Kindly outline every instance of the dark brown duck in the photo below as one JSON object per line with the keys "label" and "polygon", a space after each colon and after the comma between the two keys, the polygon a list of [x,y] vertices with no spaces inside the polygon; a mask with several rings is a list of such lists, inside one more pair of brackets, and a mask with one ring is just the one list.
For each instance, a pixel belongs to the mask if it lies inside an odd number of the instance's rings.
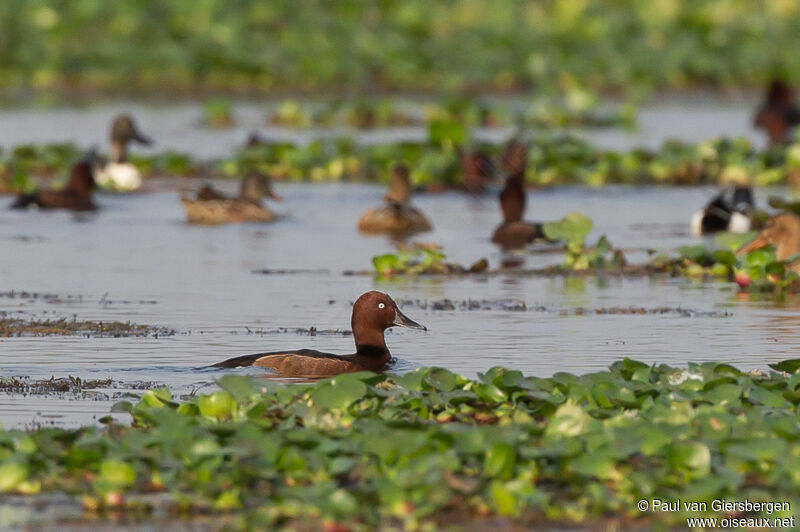
{"label": "dark brown duck", "polygon": [[800,124],[800,109],[795,105],[793,90],[788,84],[780,80],[774,80],[769,85],[764,102],[757,112],[754,121],[755,127],[763,129],[767,135],[770,145],[777,145],[789,142],[791,129]]}
{"label": "dark brown duck", "polygon": [[33,193],[20,195],[10,208],[19,209],[37,207],[43,209],[64,209],[76,211],[93,211],[97,208],[92,199],[92,192],[95,187],[95,182],[92,168],[89,162],[81,161],[72,166],[69,179],[65,187],[60,190],[40,190]]}
{"label": "dark brown duck", "polygon": [[356,349],[355,354],[339,355],[307,349],[269,352],[235,357],[213,365],[218,368],[230,368],[256,366],[272,369],[281,376],[315,378],[361,371],[369,371],[378,372],[384,370],[392,359],[390,352],[385,343],[384,330],[394,326],[400,326],[424,330],[428,329],[403,314],[391,297],[384,293],[370,290],[358,298],[353,307],[351,323]]}
{"label": "dark brown duck", "polygon": [[527,199],[524,184],[527,156],[527,147],[519,141],[513,139],[507,145],[503,155],[503,168],[511,173],[507,179],[504,187],[499,196],[499,201],[504,220],[495,230],[492,237],[492,242],[499,245],[504,249],[517,249],[522,248],[536,240],[547,240],[543,231],[543,224],[536,222],[527,222],[523,220]]}

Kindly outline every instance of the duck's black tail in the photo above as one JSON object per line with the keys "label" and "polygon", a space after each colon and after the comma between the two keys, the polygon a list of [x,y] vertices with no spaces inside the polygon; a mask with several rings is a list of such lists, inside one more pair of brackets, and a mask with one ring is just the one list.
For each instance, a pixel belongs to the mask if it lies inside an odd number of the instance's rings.
{"label": "duck's black tail", "polygon": [[32,205],[38,205],[37,197],[37,193],[31,193],[29,194],[24,194],[19,196],[16,201],[12,204],[10,208],[15,209],[22,209],[27,208]]}

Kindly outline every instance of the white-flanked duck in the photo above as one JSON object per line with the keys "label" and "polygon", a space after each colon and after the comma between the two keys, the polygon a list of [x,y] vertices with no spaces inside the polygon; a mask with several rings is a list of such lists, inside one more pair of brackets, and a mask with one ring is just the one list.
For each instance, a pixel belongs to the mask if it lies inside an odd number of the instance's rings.
{"label": "white-flanked duck", "polygon": [[127,161],[127,152],[129,143],[134,141],[144,145],[150,145],[152,140],[140,133],[131,115],[124,114],[115,118],[111,127],[111,148],[109,161],[102,165],[98,166],[95,171],[95,179],[100,186],[121,191],[130,191],[138,189],[142,183],[142,176],[140,170],[133,164]]}
{"label": "white-flanked duck", "polygon": [[747,186],[733,186],[725,189],[712,199],[706,207],[694,214],[691,220],[690,227],[692,236],[700,236],[725,231],[737,233],[744,233],[750,231],[752,226],[752,216],[754,205],[751,188]]}

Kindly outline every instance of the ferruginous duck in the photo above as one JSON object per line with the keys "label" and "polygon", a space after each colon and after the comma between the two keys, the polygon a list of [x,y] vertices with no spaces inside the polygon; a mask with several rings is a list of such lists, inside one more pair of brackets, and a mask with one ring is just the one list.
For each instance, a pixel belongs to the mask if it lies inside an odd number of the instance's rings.
{"label": "ferruginous duck", "polygon": [[353,307],[351,323],[356,349],[355,354],[339,355],[308,349],[260,353],[235,357],[213,365],[218,368],[233,368],[251,366],[258,366],[273,370],[281,376],[292,377],[319,378],[360,371],[369,371],[378,372],[384,370],[393,359],[385,343],[384,330],[394,326],[399,326],[427,330],[424,326],[410,319],[400,311],[397,305],[389,295],[376,291],[369,291],[359,297]]}

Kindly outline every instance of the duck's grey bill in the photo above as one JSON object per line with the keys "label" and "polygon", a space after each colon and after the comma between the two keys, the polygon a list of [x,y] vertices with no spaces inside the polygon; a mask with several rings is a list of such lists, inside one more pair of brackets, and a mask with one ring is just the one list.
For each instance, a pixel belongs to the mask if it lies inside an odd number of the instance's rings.
{"label": "duck's grey bill", "polygon": [[402,313],[399,309],[395,308],[395,318],[393,322],[394,325],[400,326],[427,331],[426,327],[412,320]]}

